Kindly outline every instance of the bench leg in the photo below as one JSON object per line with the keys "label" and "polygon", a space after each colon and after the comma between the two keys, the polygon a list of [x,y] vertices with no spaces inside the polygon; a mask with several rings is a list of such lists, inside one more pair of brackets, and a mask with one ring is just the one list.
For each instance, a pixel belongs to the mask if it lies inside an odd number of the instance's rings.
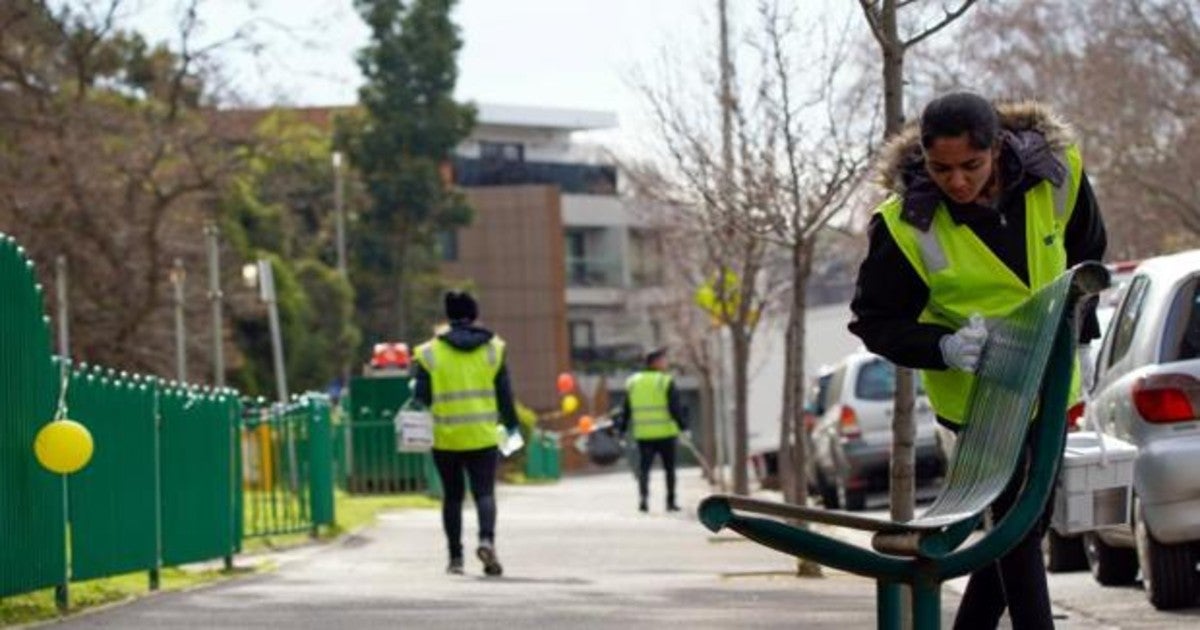
{"label": "bench leg", "polygon": [[902,609],[901,605],[902,591],[901,584],[880,579],[877,583],[877,629],[882,630],[902,630]]}
{"label": "bench leg", "polygon": [[941,621],[940,596],[940,582],[932,580],[923,580],[919,578],[913,583],[913,610],[914,620],[913,629],[918,630],[937,630],[940,626]]}

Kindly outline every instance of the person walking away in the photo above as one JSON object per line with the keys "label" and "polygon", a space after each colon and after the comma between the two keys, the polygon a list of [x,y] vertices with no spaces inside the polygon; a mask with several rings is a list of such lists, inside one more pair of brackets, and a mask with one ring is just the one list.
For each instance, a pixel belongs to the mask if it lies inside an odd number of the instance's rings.
{"label": "person walking away", "polygon": [[645,368],[629,377],[626,383],[626,396],[616,428],[623,436],[631,432],[638,446],[639,461],[638,472],[639,508],[641,512],[648,512],[649,476],[656,455],[661,459],[666,479],[666,511],[677,511],[675,462],[678,436],[687,426],[684,412],[672,377],[668,372],[667,352],[666,348],[656,348],[645,356]]}
{"label": "person walking away", "polygon": [[469,482],[477,513],[479,542],[476,552],[487,576],[501,576],[503,570],[496,551],[495,534],[497,515],[495,484],[499,460],[497,423],[501,422],[510,434],[518,429],[518,422],[510,380],[505,362],[506,350],[504,341],[493,332],[476,324],[479,306],[469,292],[451,291],[444,295],[445,313],[450,329],[417,347],[415,354],[414,398],[431,410],[434,422],[433,459],[443,487],[442,521],[449,552],[448,574],[464,573],[462,535],[462,506],[465,495],[464,473]]}
{"label": "person walking away", "polygon": [[[893,194],[877,209],[869,224],[869,249],[858,275],[849,328],[872,351],[899,365],[918,369],[939,423],[955,432],[961,428],[974,374],[987,339],[986,318],[1003,316],[1075,264],[1102,258],[1106,247],[1106,231],[1070,128],[1047,107],[1033,102],[997,105],[971,92],[956,92],[939,97],[926,105],[919,123],[893,139],[884,151],[883,180]],[[1054,502],[1050,500],[1040,522],[1013,550],[971,576],[955,619],[955,628],[995,628],[1006,608],[1016,630],[1054,627],[1040,543]],[[991,508],[994,520],[1007,513],[1027,475],[1028,451],[1025,460]],[[1100,335],[1093,309],[1080,324],[1080,341],[1084,344]],[[1078,369],[1073,390],[1078,393]]]}

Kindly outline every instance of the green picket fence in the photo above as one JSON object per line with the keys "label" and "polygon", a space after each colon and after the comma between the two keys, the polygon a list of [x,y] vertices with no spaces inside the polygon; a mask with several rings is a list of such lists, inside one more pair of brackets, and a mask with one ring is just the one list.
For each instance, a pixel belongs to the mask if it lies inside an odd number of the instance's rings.
{"label": "green picket fence", "polygon": [[66,575],[64,495],[64,481],[40,467],[34,458],[32,448],[37,431],[53,417],[58,389],[58,372],[51,359],[50,333],[43,312],[43,298],[31,265],[11,236],[0,234],[0,335],[0,533],[0,597],[63,583]]}
{"label": "green picket fence", "polygon": [[[289,495],[275,493],[271,507],[251,492],[243,496],[243,435],[243,406],[236,391],[191,386],[84,364],[66,366],[52,357],[49,331],[32,265],[12,238],[0,233],[0,363],[0,597],[53,586],[58,588],[60,606],[65,606],[69,582],[145,570],[154,585],[160,567],[224,557],[228,561],[240,548],[243,536],[315,529],[318,524],[333,524],[333,447],[328,398],[309,394],[288,405],[269,407],[265,417],[273,441],[281,438],[296,451],[285,470],[278,460],[271,463],[277,475],[286,473]],[[88,428],[95,444],[93,458],[83,470],[68,476],[54,475],[38,465],[32,448],[37,430],[54,418],[63,386],[66,415]]]}
{"label": "green picket fence", "polygon": [[316,394],[307,394],[286,405],[268,404],[261,401],[246,406],[241,425],[241,442],[244,502],[244,535],[248,537],[307,532],[315,534],[318,525],[334,523],[333,493],[335,444],[333,438],[328,397]]}

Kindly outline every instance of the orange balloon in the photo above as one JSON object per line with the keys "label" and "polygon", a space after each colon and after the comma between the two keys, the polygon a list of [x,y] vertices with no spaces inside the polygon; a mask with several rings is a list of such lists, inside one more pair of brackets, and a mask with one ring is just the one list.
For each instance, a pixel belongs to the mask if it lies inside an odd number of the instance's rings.
{"label": "orange balloon", "polygon": [[584,415],[579,418],[577,426],[580,432],[585,433],[590,433],[594,428],[594,422],[592,417],[588,415]]}
{"label": "orange balloon", "polygon": [[569,372],[564,372],[558,375],[556,384],[558,393],[565,395],[575,390],[575,379]]}

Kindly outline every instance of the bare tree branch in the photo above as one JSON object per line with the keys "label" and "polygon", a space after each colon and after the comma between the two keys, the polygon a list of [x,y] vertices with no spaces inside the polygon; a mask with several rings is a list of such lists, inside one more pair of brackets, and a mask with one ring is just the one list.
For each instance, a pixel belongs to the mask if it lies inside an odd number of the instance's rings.
{"label": "bare tree branch", "polygon": [[907,40],[902,43],[902,47],[906,49],[910,48],[940,31],[963,15],[974,4],[976,0],[962,0],[962,4],[956,9],[952,11],[948,10],[944,10],[944,15],[940,21],[927,28],[922,32]]}

